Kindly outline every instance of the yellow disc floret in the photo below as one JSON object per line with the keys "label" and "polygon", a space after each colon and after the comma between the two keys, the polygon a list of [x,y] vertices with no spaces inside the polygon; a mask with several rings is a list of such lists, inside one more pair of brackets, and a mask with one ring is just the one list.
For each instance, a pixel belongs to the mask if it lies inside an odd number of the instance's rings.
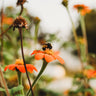
{"label": "yellow disc floret", "polygon": [[15,64],[22,65],[24,64],[23,59],[16,59],[16,60]]}

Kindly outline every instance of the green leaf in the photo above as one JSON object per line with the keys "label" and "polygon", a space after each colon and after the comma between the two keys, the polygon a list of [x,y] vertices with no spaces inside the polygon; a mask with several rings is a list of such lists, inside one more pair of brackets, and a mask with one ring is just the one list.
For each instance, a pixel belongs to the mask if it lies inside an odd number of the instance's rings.
{"label": "green leaf", "polygon": [[84,89],[85,92],[87,92],[91,93],[92,96],[96,94],[95,93],[93,89],[91,88],[87,88],[89,89]]}
{"label": "green leaf", "polygon": [[88,65],[84,68],[87,69],[94,69],[93,66],[89,65]]}
{"label": "green leaf", "polygon": [[14,96],[23,96],[25,95],[18,94],[16,95]]}
{"label": "green leaf", "polygon": [[19,91],[23,89],[23,86],[21,85],[18,86],[11,89],[10,90],[11,94],[12,94]]}
{"label": "green leaf", "polygon": [[5,92],[5,89],[0,87],[0,91],[1,91]]}
{"label": "green leaf", "polygon": [[70,41],[63,43],[62,47],[67,48],[71,47],[72,48],[75,50],[77,49],[76,46],[76,44],[74,42]]}

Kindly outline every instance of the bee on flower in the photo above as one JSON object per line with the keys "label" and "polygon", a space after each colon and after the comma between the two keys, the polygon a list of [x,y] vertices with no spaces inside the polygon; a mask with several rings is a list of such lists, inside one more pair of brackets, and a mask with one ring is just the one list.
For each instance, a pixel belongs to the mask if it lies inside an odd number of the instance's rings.
{"label": "bee on flower", "polygon": [[53,60],[57,60],[62,64],[64,64],[64,60],[59,56],[59,52],[57,51],[53,51],[52,49],[52,45],[49,43],[45,43],[44,45],[43,43],[42,50],[34,50],[31,55],[35,55],[35,59],[38,60],[45,59],[45,61],[49,63],[50,62],[55,61]]}

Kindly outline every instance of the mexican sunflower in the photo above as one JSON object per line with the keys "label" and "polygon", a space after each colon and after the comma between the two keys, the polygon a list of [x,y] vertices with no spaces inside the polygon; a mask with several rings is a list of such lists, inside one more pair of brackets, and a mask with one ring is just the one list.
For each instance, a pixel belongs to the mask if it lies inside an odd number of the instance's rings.
{"label": "mexican sunflower", "polygon": [[[8,69],[14,71],[14,70],[18,70],[23,73],[27,72],[25,70],[24,63],[22,59],[16,59],[16,60],[15,64],[11,64],[5,67],[4,71],[6,71]],[[28,72],[32,73],[34,69],[36,71],[38,70],[35,68],[36,67],[30,64],[26,64],[27,70]]]}
{"label": "mexican sunflower", "polygon": [[10,17],[5,17],[7,16],[3,15],[2,20],[3,24],[11,25],[13,23],[14,19]]}
{"label": "mexican sunflower", "polygon": [[62,64],[64,64],[64,60],[59,56],[58,57],[59,52],[56,52],[51,49],[49,49],[47,48],[46,50],[42,51],[38,50],[34,50],[32,54],[30,55],[35,55],[35,59],[38,60],[45,58],[43,59],[47,60],[45,61],[49,63],[50,62],[55,61],[53,60],[57,60]]}
{"label": "mexican sunflower", "polygon": [[86,77],[90,79],[91,78],[95,78],[96,76],[96,70],[88,69],[90,70],[85,70],[84,72],[85,76],[88,76]]}
{"label": "mexican sunflower", "polygon": [[90,13],[91,11],[91,9],[87,6],[86,6],[83,4],[76,4],[78,5],[74,5],[74,8],[78,10],[79,13],[80,11],[81,15],[85,15],[86,13]]}

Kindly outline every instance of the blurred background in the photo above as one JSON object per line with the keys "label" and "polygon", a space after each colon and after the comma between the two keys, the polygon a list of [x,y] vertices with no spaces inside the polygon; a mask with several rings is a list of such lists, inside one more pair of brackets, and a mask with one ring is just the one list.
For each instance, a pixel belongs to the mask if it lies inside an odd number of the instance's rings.
{"label": "blurred background", "polygon": [[[36,96],[64,96],[66,95],[62,94],[71,88],[76,89],[76,86],[72,86],[73,77],[75,73],[77,73],[81,71],[81,64],[79,59],[77,55],[77,51],[73,35],[72,29],[72,25],[70,21],[68,13],[66,9],[62,4],[62,0],[27,0],[27,1],[24,5],[24,11],[22,15],[26,20],[28,22],[28,26],[29,26],[28,30],[22,30],[24,31],[24,35],[23,40],[24,38],[24,52],[26,60],[27,63],[34,64],[38,70],[39,73],[39,71],[42,65],[42,60],[38,61],[34,61],[34,57],[30,56],[30,55],[34,49],[41,49],[42,47],[39,42],[35,45],[34,38],[34,34],[35,36],[34,29],[35,31],[34,17],[39,17],[40,21],[38,35],[38,41],[43,40],[52,44],[54,50],[58,50],[60,52],[60,56],[64,59],[65,63],[63,67],[58,61],[54,61],[49,64],[38,82],[36,85],[37,87],[33,90],[37,93]],[[96,47],[95,43],[96,39],[96,0],[69,0],[69,4],[68,6],[71,16],[76,28],[78,36],[82,38],[79,16],[78,12],[73,8],[73,5],[78,4],[84,4],[92,9],[91,13],[86,15],[85,18],[88,42],[88,48],[90,60],[90,65],[96,67]],[[4,65],[2,67],[2,71],[6,65],[12,64],[14,63],[16,58],[21,58],[20,43],[20,39],[19,34],[17,29],[13,33],[12,27],[7,33],[7,37],[5,34],[3,37],[4,42],[3,49],[3,56],[4,62],[3,60]],[[20,6],[16,6],[16,4],[17,0],[0,0],[0,11],[3,5],[4,11],[4,15],[9,18],[9,17],[13,19],[14,20],[18,15],[20,11]],[[17,76],[15,71],[13,72],[8,70],[8,71],[4,73],[4,77],[6,78],[9,89],[10,88],[14,87],[12,86],[17,86]],[[23,74],[23,83],[25,90],[29,90],[29,85],[25,74]],[[90,84],[96,91],[96,87],[94,84],[96,83],[96,79],[92,80],[90,80]],[[32,82],[38,73],[33,73],[35,74],[30,74]],[[11,24],[4,24],[3,28],[6,29]],[[1,42],[0,45],[1,47]]]}

